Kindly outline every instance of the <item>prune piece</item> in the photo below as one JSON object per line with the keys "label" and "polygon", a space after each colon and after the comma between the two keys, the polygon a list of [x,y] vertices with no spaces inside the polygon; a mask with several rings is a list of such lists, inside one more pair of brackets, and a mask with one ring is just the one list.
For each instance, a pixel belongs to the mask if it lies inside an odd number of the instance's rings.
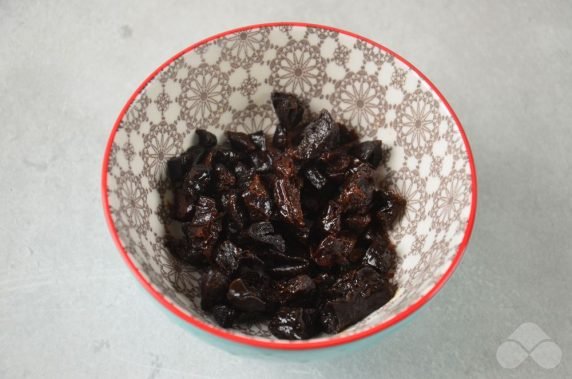
{"label": "prune piece", "polygon": [[332,155],[332,158],[328,162],[325,169],[325,174],[327,178],[337,183],[342,182],[346,176],[353,162],[353,158],[347,154],[341,153]]}
{"label": "prune piece", "polygon": [[277,251],[283,253],[285,250],[285,243],[284,238],[280,235],[275,233],[273,225],[269,222],[258,222],[249,226],[247,230],[247,235],[253,240],[266,245],[273,247]]}
{"label": "prune piece", "polygon": [[193,265],[198,266],[206,263],[205,258],[201,251],[198,251],[190,248],[185,239],[168,239],[166,242],[166,247],[169,252],[177,259],[184,263]]}
{"label": "prune piece", "polygon": [[322,216],[319,221],[320,230],[326,234],[335,234],[341,231],[341,222],[342,208],[338,203],[334,201],[330,201]]}
{"label": "prune piece", "polygon": [[191,167],[199,162],[203,157],[206,152],[205,148],[201,146],[192,146],[181,155],[176,157],[171,158],[167,163],[167,172],[170,179],[174,182],[179,182],[183,180],[187,172]]}
{"label": "prune piece", "polygon": [[390,228],[405,214],[406,200],[402,197],[394,192],[376,191],[374,199],[374,208],[376,208],[375,216],[380,223],[388,228]]}
{"label": "prune piece", "polygon": [[269,251],[263,254],[263,258],[267,272],[273,277],[278,278],[287,278],[299,275],[309,273],[310,264],[308,260],[299,256],[292,256],[274,251]]}
{"label": "prune piece", "polygon": [[350,271],[345,274],[333,284],[333,292],[340,296],[326,302],[321,311],[320,319],[322,326],[327,333],[336,333],[355,323],[388,302],[395,293],[395,287],[385,279],[374,269],[370,267],[364,267],[359,269]]}
{"label": "prune piece", "polygon": [[226,305],[217,305],[212,308],[212,313],[214,318],[218,325],[224,328],[231,328],[237,316],[237,312],[233,308]]}
{"label": "prune piece", "polygon": [[356,238],[348,235],[342,235],[338,236],[334,235],[329,235],[325,238],[324,238],[317,248],[312,251],[312,258],[317,265],[323,268],[330,268],[336,265],[345,265],[349,263],[348,259],[356,243]]}
{"label": "prune piece", "polygon": [[395,270],[397,257],[394,245],[386,238],[379,237],[374,240],[366,251],[362,261],[364,265],[368,265],[373,267],[379,271],[382,275],[390,275]]}
{"label": "prune piece", "polygon": [[243,279],[239,278],[230,283],[226,297],[230,304],[239,310],[247,312],[264,312],[267,308],[267,303],[262,299],[260,294],[255,290],[247,286]]}
{"label": "prune piece", "polygon": [[212,133],[211,133],[204,129],[198,129],[196,130],[196,134],[198,137],[198,144],[203,147],[208,148],[214,147],[217,143],[217,137]]}
{"label": "prune piece", "polygon": [[273,163],[273,167],[277,177],[284,178],[292,178],[296,173],[296,168],[293,159],[289,156],[285,154],[280,154],[274,158]]}
{"label": "prune piece", "polygon": [[193,213],[194,207],[193,203],[194,201],[193,197],[186,192],[181,189],[176,189],[174,192],[174,198],[172,212],[172,216],[175,220],[182,221],[190,221],[192,217]]}
{"label": "prune piece", "polygon": [[282,127],[279,123],[276,127],[272,142],[273,142],[273,146],[280,149],[284,149],[287,146],[288,142],[286,131],[283,126]]}
{"label": "prune piece", "polygon": [[226,134],[229,141],[232,147],[240,152],[249,153],[256,150],[256,146],[253,142],[248,134],[241,132],[235,132],[227,131]]}
{"label": "prune piece", "polygon": [[373,176],[373,171],[370,166],[366,164],[362,164],[350,175],[345,180],[339,197],[339,201],[344,211],[351,212],[367,212],[372,201],[373,193],[375,188]]}
{"label": "prune piece", "polygon": [[227,230],[230,234],[235,234],[240,232],[244,228],[245,222],[246,217],[244,211],[240,205],[238,195],[232,192],[223,194],[221,201],[225,214],[225,218]]}
{"label": "prune piece", "polygon": [[295,95],[277,92],[273,92],[271,95],[271,100],[280,125],[284,130],[288,131],[293,129],[299,124],[303,117],[305,109],[301,102]]}
{"label": "prune piece", "polygon": [[299,306],[310,305],[313,301],[316,290],[316,285],[312,279],[306,274],[293,277],[289,279],[279,281],[275,283],[272,293],[272,297],[274,301],[282,305],[288,305]]}
{"label": "prune piece", "polygon": [[359,234],[363,232],[367,228],[371,222],[371,218],[370,214],[352,214],[345,217],[344,222],[345,226],[349,229]]}
{"label": "prune piece", "polygon": [[328,291],[332,284],[336,281],[336,277],[333,275],[335,274],[323,272],[316,275],[313,279],[314,282],[319,295],[319,299],[324,297],[324,293]]}
{"label": "prune piece", "polygon": [[214,199],[205,196],[201,196],[197,201],[194,214],[192,218],[191,222],[193,226],[203,226],[213,222],[217,216],[216,203]]}
{"label": "prune piece", "polygon": [[194,196],[201,194],[206,192],[210,183],[211,175],[211,170],[206,166],[202,164],[197,164],[192,167],[185,177],[184,189],[190,194]]}
{"label": "prune piece", "polygon": [[304,170],[304,175],[305,177],[312,186],[318,190],[323,188],[326,184],[327,179],[326,178],[320,171],[318,168],[314,167],[310,167]]}
{"label": "prune piece", "polygon": [[355,146],[350,150],[351,154],[362,161],[362,162],[371,164],[375,168],[379,165],[382,159],[382,142],[379,140],[375,140],[371,141],[366,141],[359,144]]}
{"label": "prune piece", "polygon": [[340,136],[340,144],[346,144],[355,142],[359,140],[359,136],[358,135],[354,129],[350,129],[346,126],[338,123],[338,125]]}
{"label": "prune piece", "polygon": [[209,271],[202,275],[200,287],[201,293],[201,308],[207,310],[211,308],[215,305],[224,302],[226,293],[228,289],[229,283],[228,277],[222,273],[218,271],[210,269]]}
{"label": "prune piece", "polygon": [[333,146],[339,135],[339,131],[338,126],[334,123],[330,114],[324,109],[320,114],[318,119],[306,126],[306,128],[302,131],[301,140],[298,146],[297,146],[295,154],[298,159],[305,160],[317,157],[324,150]]}
{"label": "prune piece", "polygon": [[272,158],[270,154],[266,151],[253,151],[249,156],[250,161],[255,171],[259,173],[265,173],[270,171],[272,167]]}
{"label": "prune piece", "polygon": [[243,202],[250,216],[250,220],[254,222],[268,220],[272,213],[272,204],[270,200],[270,197],[263,183],[258,175],[254,175],[246,191],[242,195]]}
{"label": "prune piece", "polygon": [[230,241],[227,240],[221,243],[218,248],[214,260],[220,271],[227,275],[227,276],[231,276],[238,269],[239,265],[240,259],[243,255],[243,251],[238,247]]}
{"label": "prune piece", "polygon": [[235,165],[234,172],[237,181],[238,187],[243,190],[247,188],[255,172],[254,169],[241,162],[240,162]]}
{"label": "prune piece", "polygon": [[215,181],[214,183],[216,192],[224,193],[230,190],[236,183],[236,179],[234,175],[224,165],[220,164],[215,164],[214,171]]}
{"label": "prune piece", "polygon": [[273,193],[275,206],[279,216],[285,222],[297,228],[301,228],[304,227],[304,221],[301,203],[300,200],[300,191],[298,187],[293,184],[289,179],[276,179],[274,182],[274,189]]}
{"label": "prune piece", "polygon": [[221,163],[230,168],[235,166],[240,160],[240,155],[226,146],[219,146],[214,151],[214,157],[213,161],[217,163]]}
{"label": "prune piece", "polygon": [[269,330],[275,337],[292,340],[299,340],[311,338],[319,333],[318,313],[315,309],[309,308],[281,308],[272,318],[269,323]]}
{"label": "prune piece", "polygon": [[265,151],[267,147],[266,144],[266,137],[263,131],[258,131],[250,134],[250,138],[251,140],[258,149],[262,151]]}
{"label": "prune piece", "polygon": [[323,190],[319,191],[312,186],[304,186],[301,191],[301,202],[303,211],[305,216],[310,217],[314,217],[321,214],[321,210],[326,204],[327,206],[328,197],[327,193]]}

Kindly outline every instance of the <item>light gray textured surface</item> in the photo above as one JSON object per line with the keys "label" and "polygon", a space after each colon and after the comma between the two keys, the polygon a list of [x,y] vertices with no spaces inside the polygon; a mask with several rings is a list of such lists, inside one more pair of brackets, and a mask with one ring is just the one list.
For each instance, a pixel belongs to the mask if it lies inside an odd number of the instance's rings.
{"label": "light gray textured surface", "polygon": [[[0,0],[0,204],[0,377],[100,377],[205,378],[258,376],[275,378],[488,377],[572,377],[572,245],[569,238],[572,227],[572,157],[569,146],[572,142],[572,3],[565,1],[394,2],[256,1],[178,1],[84,2]],[[104,222],[100,196],[100,167],[106,139],[119,110],[139,83],[163,61],[189,44],[230,28],[256,22],[298,20],[337,26],[369,37],[395,50],[419,67],[443,92],[461,118],[474,151],[479,179],[479,206],[473,238],[461,266],[441,292],[414,321],[369,350],[337,359],[307,364],[267,362],[232,356],[197,339],[169,320],[152,298],[143,292],[114,247]],[[553,370],[543,370],[530,359],[515,369],[502,369],[495,358],[498,346],[523,322],[536,322],[563,350],[562,362]]]}

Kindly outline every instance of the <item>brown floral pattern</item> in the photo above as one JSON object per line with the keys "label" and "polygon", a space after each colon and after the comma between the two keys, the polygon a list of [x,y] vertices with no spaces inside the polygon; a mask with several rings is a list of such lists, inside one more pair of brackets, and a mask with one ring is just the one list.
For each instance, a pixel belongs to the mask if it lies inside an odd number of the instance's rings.
{"label": "brown floral pattern", "polygon": [[[212,319],[201,310],[198,288],[201,270],[173,261],[164,246],[165,232],[180,233],[169,221],[167,206],[172,197],[165,179],[165,163],[169,157],[182,152],[189,144],[195,127],[204,127],[221,136],[222,129],[272,132],[277,123],[269,99],[270,90],[282,90],[298,93],[315,112],[323,108],[330,109],[337,119],[357,129],[364,139],[381,138],[386,145],[395,147],[386,168],[394,188],[408,200],[405,216],[392,233],[400,258],[396,274],[399,292],[391,302],[341,334],[352,334],[388,319],[416,301],[434,285],[452,261],[467,225],[471,203],[471,173],[466,150],[456,124],[438,98],[408,66],[369,43],[338,34],[334,31],[309,27],[280,26],[249,30],[232,34],[201,46],[174,61],[151,80],[126,113],[114,138],[108,163],[108,196],[111,217],[125,250],[151,286],[182,311],[210,323]],[[244,324],[231,332],[264,338],[273,338],[263,324]],[[410,78],[417,81],[417,87],[406,86]],[[238,82],[229,81],[237,71]],[[354,57],[364,57],[362,62],[354,61]]]}
{"label": "brown floral pattern", "polygon": [[300,41],[292,41],[285,47],[278,49],[277,56],[270,64],[272,70],[272,74],[270,78],[270,84],[274,86],[288,92],[310,96],[318,94],[325,79],[324,66],[325,61],[321,56],[318,48],[310,45],[306,40]]}

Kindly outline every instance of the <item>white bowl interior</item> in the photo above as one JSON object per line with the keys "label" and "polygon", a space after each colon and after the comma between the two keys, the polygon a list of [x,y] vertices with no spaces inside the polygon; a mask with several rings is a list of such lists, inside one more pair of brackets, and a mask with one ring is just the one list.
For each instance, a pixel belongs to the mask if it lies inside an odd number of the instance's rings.
{"label": "white bowl interior", "polygon": [[[195,268],[182,265],[172,259],[163,244],[168,221],[168,212],[165,205],[171,198],[165,176],[166,160],[189,147],[195,128],[205,128],[221,136],[224,130],[265,131],[271,134],[276,122],[269,98],[272,90],[292,92],[305,99],[313,111],[329,109],[337,120],[356,128],[364,139],[380,138],[392,150],[384,174],[407,200],[407,210],[404,218],[391,235],[400,257],[396,278],[399,288],[397,294],[388,304],[337,336],[357,333],[389,319],[419,300],[434,286],[450,266],[464,236],[471,210],[471,171],[467,152],[457,125],[445,106],[429,85],[404,63],[375,46],[351,36],[321,28],[297,26],[255,28],[224,36],[197,47],[174,61],[152,79],[127,110],[114,137],[109,158],[107,178],[110,213],[121,243],[136,267],[156,291],[181,310],[216,327],[211,317],[200,309],[198,283],[201,273]],[[264,339],[274,339],[264,325],[254,324],[235,328],[229,332]]]}

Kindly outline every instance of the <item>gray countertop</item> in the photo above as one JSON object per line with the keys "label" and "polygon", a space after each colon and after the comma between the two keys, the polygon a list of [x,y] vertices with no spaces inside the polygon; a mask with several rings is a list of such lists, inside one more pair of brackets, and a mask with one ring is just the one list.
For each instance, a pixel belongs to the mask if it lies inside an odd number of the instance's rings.
{"label": "gray countertop", "polygon": [[[571,242],[572,218],[572,4],[568,1],[478,1],[385,2],[369,1],[173,1],[30,1],[0,0],[0,242],[0,378],[55,377],[248,378],[254,372],[260,377],[283,378],[417,378],[431,376],[443,378],[572,377],[572,246]],[[370,349],[334,360],[308,363],[270,362],[234,356],[208,345],[173,323],[141,288],[123,262],[112,241],[104,221],[100,196],[100,167],[106,139],[123,104],[142,80],[164,60],[191,43],[236,26],[279,20],[297,20],[333,25],[365,35],[397,51],[417,66],[440,88],[460,117],[473,148],[479,180],[479,207],[472,240],[460,267],[439,294],[417,318]],[[526,322],[538,325],[551,339],[542,351],[513,336],[521,344],[498,349],[515,329]],[[503,368],[496,358],[506,361],[526,349],[534,355],[515,368]],[[541,363],[552,365],[561,361],[554,369],[542,369]]]}

